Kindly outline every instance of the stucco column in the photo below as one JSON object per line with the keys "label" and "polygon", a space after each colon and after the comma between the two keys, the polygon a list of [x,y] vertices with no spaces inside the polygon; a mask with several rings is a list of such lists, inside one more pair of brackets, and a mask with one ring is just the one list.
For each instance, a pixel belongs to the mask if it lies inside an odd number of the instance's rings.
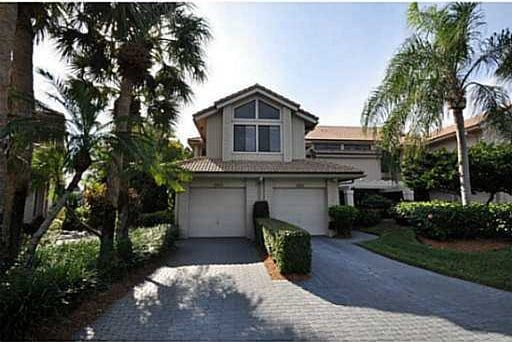
{"label": "stucco column", "polygon": [[402,191],[404,200],[407,201],[414,201],[414,191],[410,189],[403,189]]}
{"label": "stucco column", "polygon": [[350,189],[344,189],[343,192],[345,205],[352,206],[354,206],[354,190]]}

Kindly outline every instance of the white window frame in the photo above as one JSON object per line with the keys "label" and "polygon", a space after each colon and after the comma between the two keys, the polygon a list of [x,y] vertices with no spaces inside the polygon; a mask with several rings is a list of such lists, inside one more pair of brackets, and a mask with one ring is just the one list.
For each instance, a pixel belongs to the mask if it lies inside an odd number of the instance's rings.
{"label": "white window frame", "polygon": [[[278,107],[266,101],[259,98],[252,98],[240,103],[233,107],[232,116],[232,144],[231,149],[233,154],[256,154],[275,155],[279,155],[283,153],[283,131],[282,110]],[[234,126],[237,125],[254,125],[256,128],[256,152],[246,151],[235,151],[235,139],[234,135],[235,133]],[[259,151],[259,126],[279,126],[280,138],[280,145],[279,152],[271,152]],[[255,108],[256,112],[255,115],[255,119],[239,118],[235,118],[235,109],[248,103],[253,101],[257,102],[256,103]],[[259,101],[265,102],[267,104],[279,110],[279,119],[259,119]]]}

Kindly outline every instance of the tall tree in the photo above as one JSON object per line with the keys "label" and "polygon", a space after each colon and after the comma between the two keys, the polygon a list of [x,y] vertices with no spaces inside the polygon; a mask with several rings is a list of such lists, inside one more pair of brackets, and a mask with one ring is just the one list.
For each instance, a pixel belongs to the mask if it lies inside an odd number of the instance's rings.
{"label": "tall tree", "polygon": [[27,253],[26,265],[30,267],[33,263],[35,252],[40,240],[65,204],[68,197],[76,189],[84,174],[94,161],[92,156],[96,147],[111,139],[107,128],[109,124],[103,124],[97,119],[107,105],[107,99],[104,94],[90,82],[79,78],[72,77],[64,81],[59,80],[47,73],[42,73],[53,83],[54,91],[49,95],[66,110],[68,116],[66,133],[65,150],[65,167],[73,175],[58,199],[53,205],[45,219],[38,229],[31,237]]}
{"label": "tall tree", "polygon": [[[138,112],[131,103],[134,98],[139,97],[145,103],[146,118],[154,124],[169,128],[176,118],[178,106],[190,98],[191,91],[186,81],[189,77],[196,80],[205,79],[205,65],[203,53],[203,43],[209,36],[209,31],[203,19],[197,17],[192,13],[190,5],[181,3],[164,4],[130,3],[132,4],[111,3],[109,4],[84,4],[83,12],[87,15],[75,17],[58,43],[64,51],[75,51],[74,64],[83,74],[93,78],[117,83],[117,96],[113,113],[116,126],[115,132],[120,139],[129,139],[133,118],[129,114]],[[121,151],[114,151],[107,184],[109,197],[119,216],[117,231],[118,240],[129,246],[127,224],[123,216],[127,211],[126,195],[128,183],[125,170],[128,161]],[[104,225],[102,259],[108,258],[113,246],[114,223]]]}
{"label": "tall tree", "polygon": [[[33,46],[35,41],[41,38],[54,27],[61,15],[61,5],[56,3],[43,4],[39,3],[17,3],[16,7],[15,24],[15,40],[12,49],[12,57],[0,60],[3,65],[9,65],[12,71],[9,81],[9,97],[7,102],[9,113],[8,122],[33,118],[35,111],[35,104],[33,87]],[[26,196],[28,192],[30,181],[32,146],[31,135],[25,130],[18,130],[15,135],[9,136],[7,147],[8,151],[6,165],[5,188],[2,194],[3,208],[2,227],[8,241],[6,246],[8,263],[13,261],[19,253]]]}
{"label": "tall tree", "polygon": [[401,46],[388,65],[385,76],[381,84],[370,96],[365,105],[362,115],[362,121],[365,127],[372,125],[382,125],[382,138],[386,147],[391,150],[400,144],[400,137],[405,130],[424,136],[428,135],[433,127],[440,127],[446,110],[450,111],[456,125],[457,151],[461,201],[464,205],[468,203],[471,191],[468,156],[464,125],[464,113],[469,99],[475,110],[491,113],[501,112],[508,104],[509,98],[503,88],[497,85],[490,85],[479,82],[483,72],[496,73],[496,65],[491,61],[496,52],[481,36],[481,29],[484,24],[482,13],[477,3],[451,3],[441,7],[435,5],[421,10],[416,2],[409,6],[408,23],[413,33]]}
{"label": "tall tree", "polygon": [[[12,54],[14,46],[16,28],[17,8],[17,4],[2,3],[0,7],[0,36],[0,129],[4,130],[8,123],[8,97],[10,84],[12,63]],[[5,215],[4,204],[5,186],[7,178],[7,166],[8,140],[4,136],[0,142],[0,222]],[[1,229],[0,244],[0,271],[5,267],[9,258],[8,252],[10,235],[9,230],[7,226],[2,225]]]}

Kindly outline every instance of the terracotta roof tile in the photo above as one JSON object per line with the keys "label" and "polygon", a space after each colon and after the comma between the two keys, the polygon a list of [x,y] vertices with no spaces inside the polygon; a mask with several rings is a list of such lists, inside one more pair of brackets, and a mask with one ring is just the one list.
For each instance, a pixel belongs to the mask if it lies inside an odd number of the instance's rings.
{"label": "terracotta roof tile", "polygon": [[[453,134],[455,134],[456,129],[456,125],[452,124],[434,132],[430,136],[427,140],[438,140],[449,136]],[[485,116],[484,114],[480,114],[466,119],[465,118],[464,125],[466,129],[473,128],[479,125],[481,122],[485,120]]]}
{"label": "terracotta roof tile", "polygon": [[361,126],[326,126],[320,125],[306,135],[306,140],[346,140],[369,141],[375,141],[374,129],[370,128],[367,129],[366,134]]}
{"label": "terracotta roof tile", "polygon": [[199,173],[281,173],[298,174],[302,173],[335,174],[362,174],[364,173],[360,170],[348,165],[343,165],[322,161],[308,159],[302,160],[294,160],[290,162],[272,161],[223,161],[219,159],[214,159],[206,157],[199,157],[186,160],[180,163],[181,167],[189,171]]}

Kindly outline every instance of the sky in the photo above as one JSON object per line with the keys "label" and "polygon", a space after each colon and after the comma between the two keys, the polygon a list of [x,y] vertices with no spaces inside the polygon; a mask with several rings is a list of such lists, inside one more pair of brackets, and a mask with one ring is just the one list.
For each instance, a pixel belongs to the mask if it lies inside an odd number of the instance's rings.
{"label": "sky", "polygon": [[[185,144],[187,138],[198,135],[192,120],[192,114],[211,105],[216,100],[257,82],[301,104],[302,108],[318,116],[320,125],[359,125],[361,112],[365,101],[371,90],[378,85],[384,74],[387,63],[399,46],[410,33],[406,24],[407,3],[245,3],[196,3],[196,13],[207,19],[212,33],[212,39],[206,47],[208,78],[203,84],[193,83],[194,98],[182,110],[175,134]],[[484,3],[482,7],[487,22],[484,37],[507,27],[512,27],[512,3]],[[34,65],[58,75],[65,75],[67,65],[62,62],[50,41],[44,41],[34,48]],[[40,76],[35,75],[35,95],[44,100],[48,85]]]}

